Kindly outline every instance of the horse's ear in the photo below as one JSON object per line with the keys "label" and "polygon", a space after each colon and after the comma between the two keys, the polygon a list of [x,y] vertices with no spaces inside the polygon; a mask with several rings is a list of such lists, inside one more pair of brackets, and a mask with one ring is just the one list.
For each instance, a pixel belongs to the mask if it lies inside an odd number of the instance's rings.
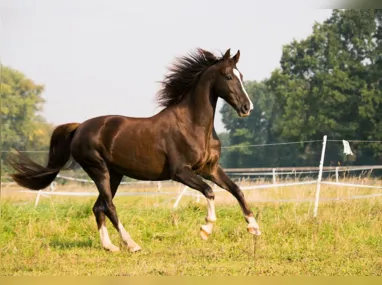
{"label": "horse's ear", "polygon": [[230,47],[225,53],[223,57],[223,60],[227,60],[230,59]]}
{"label": "horse's ear", "polygon": [[240,50],[238,50],[236,54],[232,59],[234,60],[235,64],[237,64],[239,60],[240,56]]}

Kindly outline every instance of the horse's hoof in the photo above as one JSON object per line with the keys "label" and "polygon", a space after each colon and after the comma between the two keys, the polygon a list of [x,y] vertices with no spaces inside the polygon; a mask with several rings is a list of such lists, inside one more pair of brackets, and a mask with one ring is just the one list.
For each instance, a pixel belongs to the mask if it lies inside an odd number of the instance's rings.
{"label": "horse's hoof", "polygon": [[212,233],[212,224],[208,224],[206,225],[202,225],[200,229],[200,235],[203,240],[208,240],[208,236]]}
{"label": "horse's hoof", "polygon": [[257,236],[261,235],[261,233],[259,227],[254,226],[252,225],[248,225],[247,229],[250,234],[257,235]]}
{"label": "horse's hoof", "polygon": [[208,240],[208,238],[209,234],[201,228],[200,232],[200,236],[202,240]]}
{"label": "horse's hoof", "polygon": [[129,247],[130,252],[136,252],[141,251],[141,247],[140,246],[136,244],[135,246],[131,247]]}
{"label": "horse's hoof", "polygon": [[105,250],[112,252],[118,252],[120,251],[119,247],[116,246],[112,244],[110,245],[106,247],[105,246]]}

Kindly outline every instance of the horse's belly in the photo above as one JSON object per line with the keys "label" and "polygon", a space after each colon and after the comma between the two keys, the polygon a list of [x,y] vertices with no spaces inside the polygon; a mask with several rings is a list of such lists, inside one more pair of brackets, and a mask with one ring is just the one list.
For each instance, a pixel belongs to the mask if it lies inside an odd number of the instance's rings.
{"label": "horse's belly", "polygon": [[134,149],[124,148],[124,150],[113,154],[111,163],[118,172],[135,179],[144,180],[166,180],[170,179],[168,168],[166,165],[166,160],[165,156],[146,149],[146,151]]}

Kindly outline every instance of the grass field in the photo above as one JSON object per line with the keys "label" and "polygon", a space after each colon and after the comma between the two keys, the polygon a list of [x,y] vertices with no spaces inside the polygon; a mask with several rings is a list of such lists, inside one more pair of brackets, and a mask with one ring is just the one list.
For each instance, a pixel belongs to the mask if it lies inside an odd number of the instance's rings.
{"label": "grass field", "polygon": [[[121,243],[118,233],[107,223],[112,241],[123,249],[116,253],[105,252],[101,247],[92,208],[96,197],[62,197],[42,198],[38,206],[34,207],[34,194],[18,194],[10,188],[2,193],[1,206],[0,245],[1,260],[0,269],[1,275],[98,275],[119,276],[142,275],[211,275],[216,276],[239,275],[284,275],[382,275],[382,198],[325,202],[320,203],[318,220],[312,218],[312,203],[255,203],[256,199],[301,197],[314,197],[314,185],[279,189],[271,189],[245,193],[254,211],[259,213],[258,219],[262,232],[261,238],[253,238],[246,230],[246,224],[237,203],[225,194],[216,195],[217,224],[209,241],[202,241],[199,237],[199,228],[206,214],[206,201],[202,198],[198,204],[191,198],[183,198],[177,210],[172,210],[173,197],[116,197],[115,202],[120,219],[132,236],[144,249],[140,252],[131,254]],[[322,186],[322,197],[345,197],[379,192],[370,190],[341,187]]]}

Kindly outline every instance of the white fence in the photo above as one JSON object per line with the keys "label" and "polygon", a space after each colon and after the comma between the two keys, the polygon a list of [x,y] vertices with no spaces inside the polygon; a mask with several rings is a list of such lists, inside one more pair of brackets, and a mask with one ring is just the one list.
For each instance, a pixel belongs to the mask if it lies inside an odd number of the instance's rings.
{"label": "white fence", "polygon": [[[268,168],[264,171],[254,172],[258,169],[227,169],[230,175],[245,176],[268,175],[272,175],[272,183],[260,185],[244,186],[240,187],[244,191],[252,191],[257,189],[261,189],[307,185],[317,184],[314,199],[297,200],[293,199],[265,200],[261,202],[314,202],[314,207],[313,216],[317,218],[320,198],[321,185],[324,184],[335,186],[339,186],[363,188],[382,189],[382,186],[360,184],[356,184],[339,182],[339,173],[343,171],[352,171],[372,169],[382,169],[382,165],[367,166],[323,168],[327,141],[327,136],[324,136],[323,140],[313,142],[322,142],[322,151],[319,166],[315,168],[309,167],[297,167],[292,171],[288,168]],[[157,192],[127,192],[117,193],[116,196],[152,196],[165,195],[170,196],[174,195],[175,202],[172,208],[177,208],[183,196],[193,196],[198,202],[202,195],[197,191],[184,186],[182,190],[178,193],[174,192],[162,192],[162,182],[156,182],[157,188]],[[53,195],[64,196],[98,196],[98,192],[69,192],[55,191],[54,182],[50,187],[50,191],[34,191],[24,190],[21,192],[29,193],[33,193],[37,194],[35,204],[37,206],[41,196],[48,197]],[[285,183],[277,183],[277,177],[282,175],[293,174],[307,174],[305,173],[317,174],[317,179],[308,181],[304,181]],[[366,195],[357,195],[345,198],[348,199],[363,199],[382,196],[382,193],[375,193]],[[336,182],[322,180],[322,173],[335,172]],[[61,175],[56,176],[62,179],[88,183],[94,183],[93,181],[85,179],[79,179]],[[122,182],[121,184],[129,185],[148,184],[153,184],[153,182],[141,181],[136,182]],[[344,145],[344,153],[348,154],[352,154],[349,145],[348,141],[342,141]],[[219,189],[215,184],[214,192],[222,192],[227,190]],[[341,198],[324,198],[325,201],[331,200],[335,201]],[[291,143],[269,144],[272,145],[279,145],[297,143],[302,142],[291,142]],[[12,181],[7,183],[2,183],[2,187],[14,183]],[[374,141],[361,141],[364,142],[376,142]]]}
{"label": "white fence", "polygon": [[[322,150],[320,162],[318,169],[318,176],[316,180],[307,181],[303,182],[283,183],[276,183],[276,176],[282,174],[293,174],[297,172],[286,172],[276,173],[277,168],[273,168],[271,173],[269,172],[261,173],[240,173],[240,175],[246,174],[247,175],[264,175],[264,174],[273,176],[273,184],[257,185],[253,186],[241,187],[243,191],[247,190],[251,190],[268,188],[283,187],[304,185],[313,184],[317,184],[316,189],[314,203],[314,207],[313,216],[317,217],[318,213],[318,209],[320,198],[320,194],[321,184],[325,184],[337,186],[355,187],[360,188],[365,188],[382,189],[382,186],[376,186],[360,184],[345,183],[339,182],[339,172],[342,171],[356,170],[375,169],[382,169],[382,165],[372,166],[366,166],[351,168],[345,168],[335,167],[334,171],[336,176],[336,182],[322,181],[322,175],[324,171],[324,163],[325,153],[327,141],[327,136],[325,135],[322,142]],[[382,193],[375,193],[377,194],[366,195],[360,196],[360,195],[349,197],[347,199],[361,199],[365,198],[378,197],[382,196]],[[347,141],[342,141],[344,145],[344,154],[351,154],[351,150]],[[182,196],[187,194],[187,186],[180,194],[175,203],[174,206],[176,208],[180,201]],[[267,202],[277,202],[294,201],[296,200],[285,199],[283,200],[271,200]],[[330,200],[337,200],[340,198],[333,198]],[[334,170],[326,170],[326,172],[330,172]],[[313,201],[309,199],[305,201]],[[218,190],[213,191],[218,193]]]}

